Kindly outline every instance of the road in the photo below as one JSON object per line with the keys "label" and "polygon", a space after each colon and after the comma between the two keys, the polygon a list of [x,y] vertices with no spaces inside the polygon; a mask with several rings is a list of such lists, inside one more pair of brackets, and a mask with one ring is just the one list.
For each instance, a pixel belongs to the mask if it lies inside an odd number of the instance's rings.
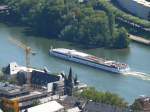
{"label": "road", "polygon": [[132,35],[130,34],[129,38],[134,41],[145,44],[146,45],[150,45],[150,40],[148,39],[143,38],[138,36]]}

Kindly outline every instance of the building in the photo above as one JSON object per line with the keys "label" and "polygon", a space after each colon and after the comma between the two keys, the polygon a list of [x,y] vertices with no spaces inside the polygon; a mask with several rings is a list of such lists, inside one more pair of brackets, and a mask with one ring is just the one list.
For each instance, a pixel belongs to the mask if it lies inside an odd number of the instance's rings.
{"label": "building", "polygon": [[31,106],[33,102],[33,101],[44,98],[48,96],[47,90],[46,89],[42,91],[33,90],[31,91],[28,87],[24,86],[18,86],[7,83],[0,83],[0,97],[2,100],[2,109],[6,111],[11,109],[14,110],[16,111],[14,112],[18,112],[21,109],[23,109]]}
{"label": "building", "polygon": [[19,112],[19,101],[18,100],[14,100],[12,101],[6,98],[2,98],[2,110],[5,112],[13,111],[14,112]]}
{"label": "building", "polygon": [[43,87],[44,85],[46,88],[48,83],[56,82],[64,79],[63,78],[61,75],[57,74],[53,74],[41,71],[39,71],[33,70],[31,74],[31,82],[32,86],[37,87]]}
{"label": "building", "polygon": [[7,65],[9,66],[4,67],[3,70],[4,73],[10,75],[11,76],[15,75],[20,71],[27,71],[26,67],[22,66],[19,66],[16,62],[12,62]]}
{"label": "building", "polygon": [[79,3],[86,3],[90,0],[78,0]]}
{"label": "building", "polygon": [[3,10],[8,10],[8,6],[6,5],[1,5],[0,7],[0,11]]}
{"label": "building", "polygon": [[[30,72],[31,77],[30,78],[30,84],[24,84],[20,86],[13,85],[8,83],[0,83],[0,96],[3,100],[3,110],[6,111],[11,109],[15,111],[15,112],[19,112],[20,110],[24,110],[33,106],[34,102],[43,103],[45,104],[46,103],[51,101],[60,99],[65,93],[66,92],[71,93],[68,95],[72,95],[72,92],[75,90],[80,90],[85,87],[83,84],[80,84],[76,76],[74,79],[71,68],[68,77],[66,76],[62,73],[58,73],[52,74],[54,73],[49,73],[48,70],[44,69],[45,70],[38,70],[31,68],[29,68],[29,71],[28,70],[26,67],[20,66],[19,66],[15,63],[11,63],[5,68],[5,72],[7,72],[9,77],[13,76],[13,78],[19,76],[17,75],[21,76],[22,75],[18,73],[22,71],[25,72],[25,76],[26,76],[26,73],[29,72]],[[72,110],[76,110],[78,112],[77,107],[76,109],[73,105],[72,108],[71,106]],[[49,109],[48,112],[51,112]],[[62,112],[60,111],[55,111],[58,112]]]}
{"label": "building", "polygon": [[[42,101],[46,102],[50,100],[57,99],[60,97],[54,98],[56,97],[50,97],[52,93],[53,92],[48,92],[47,88],[48,82],[58,84],[58,90],[60,91],[64,86],[65,85],[60,85],[62,84],[58,81],[56,81],[60,79],[60,77],[58,76],[50,75],[48,74],[35,71],[33,72],[34,74],[35,82],[34,83],[39,86],[42,87],[44,86],[44,88],[36,88],[36,89],[25,85],[23,86],[18,86],[7,83],[0,83],[0,98],[2,98],[3,102],[3,110],[7,111],[8,110],[13,109],[11,110],[15,110],[15,112],[18,112],[20,110],[25,109],[32,106],[33,102],[36,101]],[[46,83],[42,83],[43,80],[47,82]],[[35,80],[39,78],[40,80]],[[47,98],[48,100],[43,100]],[[62,94],[63,95],[64,91]]]}
{"label": "building", "polygon": [[9,98],[2,98],[3,102],[3,110],[12,109],[16,111],[14,112],[19,112],[19,110],[22,110],[27,108],[32,107],[33,103],[35,102],[44,103],[50,101],[54,99],[58,99],[60,97],[54,96],[50,96],[47,92],[43,92],[34,90],[35,91],[30,92],[30,93],[25,95],[21,95],[17,97]]}
{"label": "building", "polygon": [[[31,107],[34,101],[46,102],[50,100],[57,99],[59,98],[59,96],[56,98],[52,96],[54,86],[55,84],[56,90],[56,94],[63,95],[64,93],[64,85],[63,76],[59,74],[52,74],[47,72],[49,71],[45,70],[40,70],[30,69],[31,79],[31,85],[25,84],[22,86],[13,85],[8,83],[0,83],[0,96],[3,100],[3,110],[7,111],[7,110],[11,109],[16,111],[14,112],[18,112],[20,110],[25,109]],[[26,71],[25,67],[18,66],[16,63],[11,63],[7,68],[10,73],[10,76],[14,76],[20,72],[20,70]],[[51,84],[51,88],[49,88],[48,87],[49,84]],[[49,90],[51,89],[51,91],[48,91],[48,88]],[[47,99],[49,100],[46,100]]]}
{"label": "building", "polygon": [[81,107],[83,103],[83,102],[78,99],[78,98],[71,96],[66,96],[68,95],[61,97],[58,101],[62,106],[63,104],[64,109],[65,107],[65,112],[81,112],[82,111],[82,107]]}
{"label": "building", "polygon": [[35,106],[27,109],[27,112],[64,112],[64,107],[62,105],[55,101],[51,101],[49,102]]}
{"label": "building", "polygon": [[29,94],[29,90],[24,86],[22,87],[11,84],[7,83],[9,82],[5,83],[0,82],[0,98],[4,97],[5,98],[10,98],[19,97],[20,96]]}
{"label": "building", "polygon": [[9,7],[6,5],[0,5],[0,14],[9,14]]}
{"label": "building", "polygon": [[117,0],[120,6],[122,7],[131,13],[141,18],[148,19],[150,18],[149,15],[150,17],[150,2],[149,2],[145,0]]}
{"label": "building", "polygon": [[[54,99],[59,99],[60,96],[52,95],[53,91],[49,92],[48,93],[47,87],[45,88],[36,88],[36,89],[24,86],[18,86],[7,83],[0,83],[0,97],[3,101],[3,110],[12,109],[16,111],[14,112],[18,112],[20,110],[25,109],[31,107],[34,101],[45,102],[43,103],[50,101]],[[59,85],[56,87],[58,87],[57,94],[62,95],[63,95],[64,91],[64,85],[61,85],[61,82],[57,81],[59,82],[52,82]]]}
{"label": "building", "polygon": [[4,112],[1,110],[0,108],[0,112]]}
{"label": "building", "polygon": [[3,70],[4,73],[10,75],[11,76],[15,75],[19,72],[22,71],[26,72],[30,72],[30,73],[34,70],[41,72],[44,72],[45,69],[44,67],[44,70],[41,70],[33,68],[26,68],[28,67],[18,65],[16,62],[12,62],[7,65],[9,66],[4,67]]}
{"label": "building", "polygon": [[83,106],[85,102],[82,100],[82,101],[76,97],[72,96],[67,96],[67,95],[59,99],[59,103],[64,106],[64,107],[66,111],[67,112],[81,112],[82,108],[82,106]]}
{"label": "building", "polygon": [[59,74],[52,74],[50,73],[37,71],[33,70],[31,74],[31,86],[36,89],[46,89],[48,93],[52,95],[56,95],[57,94],[61,96],[64,95],[64,80],[63,75]]}
{"label": "building", "polygon": [[101,102],[97,102],[87,101],[89,102],[85,102],[87,103],[85,104],[82,112],[131,112],[127,109],[129,108],[120,108],[112,105],[100,103]]}
{"label": "building", "polygon": [[81,110],[77,107],[73,107],[75,108],[68,109],[67,112],[81,112]]}
{"label": "building", "polygon": [[64,87],[65,89],[64,85],[64,81],[61,80],[61,81],[54,82],[52,85],[52,92],[54,95],[57,94],[61,96],[62,96],[66,93],[64,93]]}
{"label": "building", "polygon": [[147,97],[143,96],[139,98],[135,100],[135,101],[132,106],[134,107],[135,105],[136,108],[132,108],[134,109],[137,109],[137,106],[138,106],[138,109],[141,110],[143,112],[150,112],[150,97]]}

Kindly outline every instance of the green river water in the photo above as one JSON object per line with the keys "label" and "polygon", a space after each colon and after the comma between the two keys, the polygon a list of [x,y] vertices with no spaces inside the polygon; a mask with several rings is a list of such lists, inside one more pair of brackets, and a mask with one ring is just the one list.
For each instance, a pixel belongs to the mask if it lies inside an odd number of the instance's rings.
{"label": "green river water", "polygon": [[[78,45],[71,43],[57,40],[34,36],[30,36],[25,33],[25,28],[19,27],[9,26],[2,24],[0,24],[0,67],[6,66],[8,63],[16,61],[17,63],[21,65],[25,65],[25,57],[24,50],[13,44],[8,38],[12,37],[17,39],[25,44],[30,46],[33,50],[37,52],[36,56],[31,56],[31,64],[33,67],[42,68],[45,66],[51,71],[54,72],[63,71],[66,73],[68,73],[70,67],[72,67],[74,73],[78,75],[79,80],[89,85],[90,86],[94,87],[98,90],[103,91],[108,91],[119,94],[121,96],[127,101],[131,104],[133,102],[135,98],[139,97],[141,95],[145,95],[150,96],[150,47],[132,42],[130,45],[129,49],[119,50],[100,48],[92,49],[86,49]],[[66,61],[56,58],[49,56],[48,53],[50,46],[56,47],[60,47],[72,49],[75,49],[92,54],[96,56],[127,63],[130,67],[132,71],[131,73],[125,74],[123,75],[111,73],[91,68],[87,66],[82,65]]]}

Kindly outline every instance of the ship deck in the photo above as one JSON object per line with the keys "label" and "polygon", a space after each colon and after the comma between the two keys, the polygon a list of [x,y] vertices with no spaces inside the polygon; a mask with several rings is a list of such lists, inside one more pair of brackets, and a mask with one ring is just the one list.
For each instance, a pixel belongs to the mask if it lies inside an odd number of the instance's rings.
{"label": "ship deck", "polygon": [[60,53],[68,55],[75,57],[76,57],[90,61],[95,63],[104,65],[109,66],[114,68],[118,68],[123,69],[127,67],[127,64],[122,63],[110,60],[104,60],[106,59],[96,57],[96,56],[85,53],[79,51],[67,49],[61,48],[57,48],[59,49],[54,49],[54,51]]}

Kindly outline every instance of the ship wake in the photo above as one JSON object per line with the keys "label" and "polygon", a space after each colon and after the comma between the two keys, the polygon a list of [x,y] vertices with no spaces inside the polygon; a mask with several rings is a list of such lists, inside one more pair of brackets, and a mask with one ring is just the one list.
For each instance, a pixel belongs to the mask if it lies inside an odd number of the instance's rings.
{"label": "ship wake", "polygon": [[123,75],[128,76],[130,76],[138,78],[143,80],[147,80],[150,81],[150,74],[146,73],[133,71],[128,71],[130,72],[123,73]]}

